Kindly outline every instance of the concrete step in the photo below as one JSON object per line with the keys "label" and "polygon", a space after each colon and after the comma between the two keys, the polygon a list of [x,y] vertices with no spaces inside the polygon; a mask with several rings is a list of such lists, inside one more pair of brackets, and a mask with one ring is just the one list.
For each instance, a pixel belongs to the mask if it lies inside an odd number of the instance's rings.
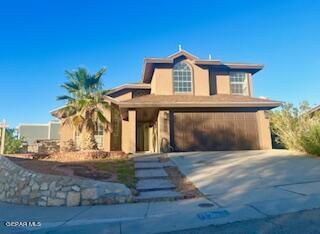
{"label": "concrete step", "polygon": [[168,175],[164,169],[160,168],[156,169],[151,169],[153,170],[148,169],[144,169],[136,170],[135,173],[135,177],[139,179],[149,179],[160,178],[164,178],[168,177]]}
{"label": "concrete step", "polygon": [[154,191],[140,192],[138,196],[134,199],[137,201],[146,201],[163,200],[173,200],[181,198],[183,198],[183,195],[180,193],[173,190],[157,190],[159,191]]}
{"label": "concrete step", "polygon": [[134,157],[133,159],[135,163],[142,162],[159,162],[159,158],[155,156],[147,156],[143,157]]}
{"label": "concrete step", "polygon": [[176,186],[166,179],[142,179],[137,182],[136,189],[140,192],[150,191],[163,190],[173,189],[177,187]]}
{"label": "concrete step", "polygon": [[165,167],[176,167],[176,165],[172,162],[174,161],[169,160],[171,161],[163,162],[162,161],[162,166]]}
{"label": "concrete step", "polygon": [[152,169],[163,168],[163,165],[159,162],[154,162],[150,161],[152,162],[136,162],[135,165],[135,169]]}

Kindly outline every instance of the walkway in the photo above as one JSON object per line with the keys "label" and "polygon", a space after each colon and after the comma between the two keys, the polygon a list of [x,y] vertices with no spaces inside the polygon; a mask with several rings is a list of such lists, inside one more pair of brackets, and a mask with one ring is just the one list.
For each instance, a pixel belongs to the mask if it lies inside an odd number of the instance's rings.
{"label": "walkway", "polygon": [[175,191],[176,187],[170,180],[167,173],[164,168],[168,164],[160,162],[160,154],[155,154],[153,155],[141,155],[134,158],[136,172],[135,175],[138,180],[136,189],[139,193],[137,197],[136,196],[136,201],[149,201],[175,199],[182,197],[182,193]]}

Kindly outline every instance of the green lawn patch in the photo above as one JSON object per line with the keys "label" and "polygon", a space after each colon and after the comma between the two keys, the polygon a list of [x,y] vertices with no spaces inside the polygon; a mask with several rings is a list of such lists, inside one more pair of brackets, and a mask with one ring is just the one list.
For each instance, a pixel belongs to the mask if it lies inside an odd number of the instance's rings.
{"label": "green lawn patch", "polygon": [[114,159],[99,161],[93,163],[97,169],[107,173],[114,174],[116,175],[117,179],[119,182],[124,184],[130,188],[135,188],[136,181],[135,178],[135,172],[134,163],[132,159],[128,158],[122,158],[120,159]]}

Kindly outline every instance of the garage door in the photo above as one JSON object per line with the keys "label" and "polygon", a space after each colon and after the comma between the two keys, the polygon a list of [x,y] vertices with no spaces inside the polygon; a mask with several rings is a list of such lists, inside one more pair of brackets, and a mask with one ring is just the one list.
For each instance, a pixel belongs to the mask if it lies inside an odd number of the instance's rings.
{"label": "garage door", "polygon": [[175,112],[173,115],[173,140],[176,151],[215,150],[226,150],[249,149],[259,149],[259,142],[256,112]]}

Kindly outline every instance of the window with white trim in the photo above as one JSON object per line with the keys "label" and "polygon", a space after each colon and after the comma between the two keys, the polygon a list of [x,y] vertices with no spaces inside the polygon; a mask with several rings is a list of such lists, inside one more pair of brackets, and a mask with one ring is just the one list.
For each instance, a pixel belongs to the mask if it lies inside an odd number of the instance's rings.
{"label": "window with white trim", "polygon": [[94,136],[98,147],[99,149],[102,148],[103,144],[103,136],[104,128],[104,124],[99,121],[96,123],[95,130],[95,136]]}
{"label": "window with white trim", "polygon": [[173,84],[174,92],[177,93],[191,93],[192,91],[192,73],[191,69],[189,65],[183,62],[179,62],[175,64],[173,68]]}
{"label": "window with white trim", "polygon": [[243,72],[230,72],[230,84],[231,94],[244,95],[249,95],[248,84],[247,73]]}

